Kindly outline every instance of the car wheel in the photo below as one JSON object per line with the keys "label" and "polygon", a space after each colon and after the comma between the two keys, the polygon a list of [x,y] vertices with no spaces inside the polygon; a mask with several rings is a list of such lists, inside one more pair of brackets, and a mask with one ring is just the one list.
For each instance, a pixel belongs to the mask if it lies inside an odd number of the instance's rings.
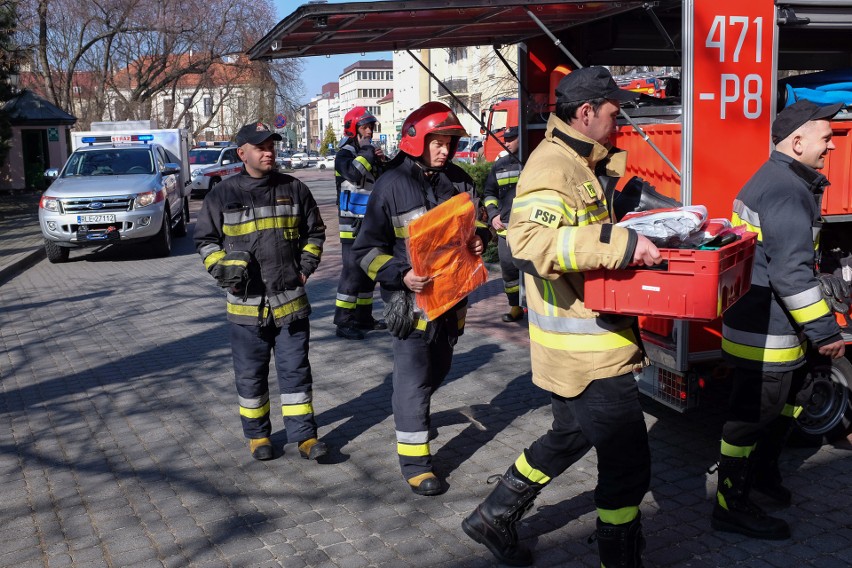
{"label": "car wheel", "polygon": [[44,244],[47,258],[50,263],[62,263],[67,261],[69,257],[70,249],[66,247],[63,247],[48,239],[44,239]]}
{"label": "car wheel", "polygon": [[324,163],[319,165],[319,169],[323,170],[326,169],[326,165]]}
{"label": "car wheel", "polygon": [[181,211],[177,222],[173,231],[174,236],[181,237],[186,236],[187,232],[187,225],[189,221],[189,202],[188,198],[183,198],[182,201]]}
{"label": "car wheel", "polygon": [[221,179],[217,178],[211,178],[207,192],[207,193],[211,192],[218,183],[220,183]]}
{"label": "car wheel", "polygon": [[153,243],[152,250],[156,257],[166,257],[170,255],[172,245],[170,225],[170,213],[167,208],[164,214],[162,224],[160,229],[153,239]]}
{"label": "car wheel", "polygon": [[852,382],[852,364],[847,358],[840,358],[832,361],[831,365],[827,364],[815,367],[809,375],[813,380],[813,388],[810,398],[805,402],[796,422],[797,430],[794,437],[796,442],[815,444],[829,443],[847,435],[852,424],[852,403],[849,387]]}

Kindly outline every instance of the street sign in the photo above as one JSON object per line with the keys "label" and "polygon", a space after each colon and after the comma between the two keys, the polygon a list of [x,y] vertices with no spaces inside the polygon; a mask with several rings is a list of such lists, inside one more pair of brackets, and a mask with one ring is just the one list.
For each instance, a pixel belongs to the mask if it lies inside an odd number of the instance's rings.
{"label": "street sign", "polygon": [[287,121],[286,117],[282,114],[278,114],[274,122],[274,126],[279,129],[283,129],[287,125]]}
{"label": "street sign", "polygon": [[385,144],[387,141],[387,135],[385,134],[380,134],[380,140],[382,144]]}
{"label": "street sign", "polygon": [[58,128],[54,127],[49,127],[48,129],[47,127],[48,141],[51,142],[58,142],[59,140],[59,132]]}

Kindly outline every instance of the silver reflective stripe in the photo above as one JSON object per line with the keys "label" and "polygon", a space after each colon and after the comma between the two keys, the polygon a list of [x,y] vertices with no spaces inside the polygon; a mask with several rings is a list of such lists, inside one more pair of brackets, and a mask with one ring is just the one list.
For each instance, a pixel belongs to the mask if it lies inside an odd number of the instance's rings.
{"label": "silver reflective stripe", "polygon": [[813,239],[815,243],[817,242],[821,231],[821,227],[812,227],[812,229]]}
{"label": "silver reflective stripe", "polygon": [[229,291],[227,294],[227,302],[233,304],[239,305],[254,306],[260,306],[261,300],[261,296],[248,296],[245,300],[240,296],[232,295]]}
{"label": "silver reflective stripe", "polygon": [[300,286],[292,290],[288,290],[276,293],[269,296],[270,304],[274,306],[282,306],[306,296],[305,288]]}
{"label": "silver reflective stripe", "polygon": [[336,297],[337,300],[345,302],[354,303],[357,301],[357,297],[355,296],[338,293]]}
{"label": "silver reflective stripe", "polygon": [[253,210],[249,207],[236,212],[224,212],[223,219],[224,224],[233,225],[240,224],[254,220],[254,211],[257,212],[258,219],[276,217],[292,217],[298,215],[300,209],[298,204],[292,205],[277,205],[274,207],[257,207]]}
{"label": "silver reflective stripe", "polygon": [[505,178],[510,178],[514,177],[516,178],[521,174],[520,170],[513,170],[509,171],[498,172],[495,177],[499,180]]}
{"label": "silver reflective stripe", "polygon": [[741,219],[747,223],[756,227],[760,227],[760,219],[758,213],[749,209],[741,200],[737,199],[734,201],[733,208],[734,212],[738,214]]}
{"label": "silver reflective stripe", "polygon": [[207,258],[211,254],[218,251],[223,250],[219,245],[215,244],[210,244],[202,247],[199,251],[200,256],[203,258]]}
{"label": "silver reflective stripe", "polygon": [[312,401],[312,394],[310,391],[305,393],[301,393],[281,394],[280,397],[281,405],[288,405],[303,404],[308,403]]}
{"label": "silver reflective stripe", "polygon": [[238,397],[239,405],[244,408],[260,408],[269,402],[269,396],[268,392],[260,397],[254,398],[250,398]]}
{"label": "silver reflective stripe", "polygon": [[542,315],[528,308],[529,323],[544,331],[550,332],[592,335],[603,334],[620,331],[630,328],[633,323],[633,317],[618,317],[614,319],[604,318],[576,318]]}
{"label": "silver reflective stripe", "polygon": [[370,195],[372,190],[372,185],[363,187],[361,187],[348,181],[349,180],[344,180],[341,184],[341,191],[348,191],[351,193],[367,195]]}
{"label": "silver reflective stripe", "polygon": [[348,227],[349,231],[355,224],[356,219],[361,218],[353,213],[345,211],[340,211],[340,217],[344,217],[347,219],[339,219],[339,229],[344,232]]}
{"label": "silver reflective stripe", "polygon": [[364,272],[369,274],[370,270],[370,266],[373,261],[380,255],[385,254],[382,250],[377,248],[373,248],[366,254],[360,263],[360,267]]}
{"label": "silver reflective stripe", "polygon": [[823,299],[822,293],[818,284],[817,286],[794,295],[781,298],[785,305],[790,310],[794,310],[809,306]]}
{"label": "silver reflective stripe", "polygon": [[426,213],[427,211],[425,207],[420,207],[401,215],[391,217],[392,224],[396,228],[402,228],[406,227],[408,223]]}
{"label": "silver reflective stripe", "polygon": [[429,435],[428,431],[410,432],[405,432],[396,430],[396,437],[398,442],[408,444],[425,444],[430,440],[428,439]]}
{"label": "silver reflective stripe", "polygon": [[738,344],[761,348],[772,349],[778,349],[799,347],[805,338],[795,335],[768,335],[737,330],[723,324],[722,333],[724,338]]}
{"label": "silver reflective stripe", "polygon": [[342,151],[348,151],[352,153],[353,154],[357,154],[357,150],[356,149],[353,145],[349,144],[346,144],[340,147],[341,152]]}
{"label": "silver reflective stripe", "polygon": [[372,299],[373,295],[373,294],[372,290],[371,292],[367,292],[359,293],[358,295],[358,299]]}

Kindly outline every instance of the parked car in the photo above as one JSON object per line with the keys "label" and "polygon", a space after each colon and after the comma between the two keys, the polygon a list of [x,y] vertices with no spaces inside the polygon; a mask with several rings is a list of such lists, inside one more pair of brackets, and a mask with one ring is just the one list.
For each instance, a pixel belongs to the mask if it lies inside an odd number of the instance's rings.
{"label": "parked car", "polygon": [[289,169],[292,168],[292,159],[293,153],[289,151],[280,151],[276,158],[276,164],[281,168]]}
{"label": "parked car", "polygon": [[308,156],[305,152],[299,152],[291,155],[291,167],[294,169],[306,168],[309,165]]}
{"label": "parked car", "polygon": [[189,151],[189,160],[191,175],[191,195],[203,196],[222,180],[237,174],[242,170],[243,164],[238,155],[236,146],[226,146],[224,147],[196,147]]}
{"label": "parked car", "polygon": [[460,140],[460,149],[457,150],[453,160],[466,163],[476,163],[480,156],[480,152],[483,145],[483,140],[475,140],[470,144],[466,144],[462,147],[462,143],[465,139],[464,138]]}
{"label": "parked car", "polygon": [[318,169],[334,169],[334,165],[336,156],[336,153],[330,153],[325,156],[320,158],[318,164]]}

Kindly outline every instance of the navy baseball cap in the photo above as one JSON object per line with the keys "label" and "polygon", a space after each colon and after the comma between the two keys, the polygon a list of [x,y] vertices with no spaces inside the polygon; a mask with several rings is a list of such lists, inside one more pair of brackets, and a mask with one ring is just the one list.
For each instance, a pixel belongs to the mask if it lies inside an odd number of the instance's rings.
{"label": "navy baseball cap", "polygon": [[518,126],[513,126],[511,127],[505,127],[503,134],[504,140],[514,139],[518,137]]}
{"label": "navy baseball cap", "polygon": [[611,73],[605,68],[600,66],[593,66],[574,70],[561,79],[555,91],[557,103],[568,103],[586,101],[602,98],[623,102],[636,101],[640,97],[638,93],[619,88],[612,77]]}
{"label": "navy baseball cap", "polygon": [[255,145],[259,145],[271,138],[275,141],[281,141],[282,137],[277,133],[272,131],[269,126],[261,122],[257,122],[244,125],[238,132],[235,139],[237,146],[242,146],[247,143]]}
{"label": "navy baseball cap", "polygon": [[829,119],[836,115],[843,106],[843,102],[825,106],[818,105],[808,100],[802,99],[788,106],[778,113],[772,125],[771,131],[772,141],[776,144],[789,136],[796,130],[806,123],[813,120]]}

